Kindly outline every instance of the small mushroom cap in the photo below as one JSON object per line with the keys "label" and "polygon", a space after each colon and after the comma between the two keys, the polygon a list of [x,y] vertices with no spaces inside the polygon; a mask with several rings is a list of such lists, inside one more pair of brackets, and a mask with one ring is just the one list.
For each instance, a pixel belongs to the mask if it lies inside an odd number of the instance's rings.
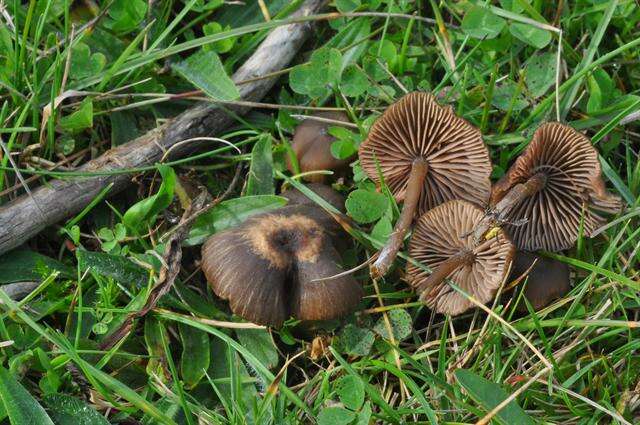
{"label": "small mushroom cap", "polygon": [[[332,144],[336,139],[327,131],[330,127],[340,125],[311,119],[304,119],[296,128],[293,135],[292,148],[298,160],[301,172],[325,170],[339,171],[347,167],[352,159],[338,159],[333,156],[330,149]],[[326,111],[322,111],[313,115],[315,116],[336,121],[349,122],[347,115],[342,112]],[[306,176],[306,181],[317,182],[321,182],[325,180],[325,175],[317,174]],[[287,166],[290,171],[293,171],[293,166],[287,157]]]}
{"label": "small mushroom cap", "polygon": [[448,200],[461,199],[483,206],[487,204],[491,188],[490,177],[492,168],[487,149],[483,142],[480,131],[465,120],[455,115],[451,107],[440,106],[432,95],[420,92],[413,92],[406,95],[386,110],[381,117],[376,120],[364,142],[360,145],[359,152],[361,166],[371,179],[379,184],[378,163],[386,183],[398,201],[404,200],[408,178],[413,161],[417,158],[425,158],[428,166],[427,175],[420,200],[419,211],[422,213]]}
{"label": "small mushroom cap", "polygon": [[[544,257],[528,252],[522,251],[518,251],[514,259],[509,280],[515,280],[525,275],[526,283],[522,282],[525,286],[524,295],[536,311],[546,306],[556,299],[560,298],[570,291],[570,270],[567,264],[554,259]],[[519,305],[519,310],[526,311],[526,307],[523,303]]]}
{"label": "small mushroom cap", "polygon": [[[432,270],[449,258],[466,249],[474,253],[474,259],[472,263],[459,267],[447,277],[482,304],[492,300],[497,290],[507,276],[515,248],[504,232],[500,231],[493,237],[478,246],[474,244],[473,231],[484,215],[484,211],[470,203],[465,201],[456,200],[447,202],[430,210],[418,219],[409,246],[409,255],[415,260],[429,266]],[[433,288],[423,288],[427,305],[439,313],[454,315],[460,314],[473,307],[473,303],[449,285],[445,284],[438,291],[432,291]],[[409,261],[407,268],[408,281],[415,288],[419,288],[430,274]]]}
{"label": "small mushroom cap", "polygon": [[620,212],[622,205],[619,198],[607,192],[601,176],[601,169],[597,152],[588,138],[570,127],[560,123],[545,123],[537,129],[531,142],[506,173],[492,188],[491,204],[497,203],[515,185],[523,182],[539,172],[544,172],[547,177],[546,184],[540,191],[524,200],[512,210],[507,219],[511,223],[505,227],[519,249],[533,251],[538,250],[557,251],[570,248],[574,245],[579,235],[581,222],[584,214],[584,235],[589,236],[604,223],[604,219],[592,210],[597,210],[610,213]]}
{"label": "small mushroom cap", "polygon": [[[339,257],[331,243],[330,235],[313,215],[317,208],[294,206],[250,218],[240,226],[215,234],[206,241],[202,248],[202,269],[212,289],[219,297],[229,300],[231,310],[236,314],[255,323],[279,327],[292,314],[302,320],[327,320],[343,316],[356,307],[362,296],[362,288],[350,275],[336,279],[319,282],[309,280],[328,277],[325,272],[335,275],[342,271],[337,264]],[[315,301],[320,306],[312,306]]]}

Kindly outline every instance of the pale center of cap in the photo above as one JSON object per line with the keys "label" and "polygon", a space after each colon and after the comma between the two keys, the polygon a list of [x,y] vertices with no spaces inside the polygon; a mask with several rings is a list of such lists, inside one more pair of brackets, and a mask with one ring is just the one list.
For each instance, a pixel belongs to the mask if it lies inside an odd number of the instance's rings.
{"label": "pale center of cap", "polygon": [[248,240],[253,252],[257,255],[266,260],[276,268],[283,269],[289,267],[294,260],[312,263],[316,261],[322,248],[322,244],[324,232],[317,222],[306,216],[299,214],[294,214],[289,216],[275,214],[265,216],[257,220],[245,230],[243,237]]}

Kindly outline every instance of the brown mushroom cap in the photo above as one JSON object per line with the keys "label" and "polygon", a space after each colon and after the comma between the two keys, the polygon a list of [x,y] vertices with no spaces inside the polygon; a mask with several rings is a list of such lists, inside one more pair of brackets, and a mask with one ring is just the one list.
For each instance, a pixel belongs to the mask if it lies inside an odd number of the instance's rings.
{"label": "brown mushroom cap", "polygon": [[[430,210],[419,218],[415,226],[409,249],[411,258],[428,266],[433,270],[448,259],[462,252],[470,252],[473,256],[471,261],[453,271],[449,277],[456,285],[482,303],[490,302],[507,275],[515,248],[505,234],[500,230],[495,236],[479,245],[474,244],[472,231],[485,214],[483,210],[466,201],[455,200],[447,202]],[[450,286],[445,284],[437,288],[425,288],[423,284],[431,274],[409,261],[407,268],[408,282],[421,293],[421,299],[436,312],[453,315],[460,314],[475,306],[466,297]]]}
{"label": "brown mushroom cap", "polygon": [[[518,279],[524,276],[523,284],[526,285],[524,291],[524,295],[531,304],[535,310],[539,310],[569,292],[570,288],[570,270],[567,264],[554,259],[539,256],[530,252],[518,251],[514,259],[510,276],[510,280]],[[526,311],[526,306],[522,302],[519,306],[519,310]]]}
{"label": "brown mushroom cap", "polygon": [[527,180],[538,173],[543,173],[547,179],[543,188],[533,195],[526,198],[508,214],[506,228],[519,249],[533,251],[541,249],[552,251],[567,249],[573,246],[578,237],[584,212],[584,235],[589,236],[604,223],[604,219],[592,210],[598,210],[611,213],[620,212],[622,205],[620,199],[606,191],[601,175],[601,169],[597,152],[588,138],[570,127],[560,123],[545,123],[537,129],[531,142],[503,177],[494,186],[491,197],[492,206],[499,202],[512,187]]}
{"label": "brown mushroom cap", "polygon": [[[301,172],[325,170],[339,171],[346,168],[352,159],[338,159],[333,156],[330,149],[332,143],[337,139],[328,133],[329,127],[340,125],[317,120],[309,119],[305,119],[295,129],[292,142],[292,148],[298,160]],[[313,115],[320,118],[324,118],[336,121],[349,122],[348,116],[345,113],[337,111],[321,111]],[[305,180],[313,182],[320,182],[324,181],[326,176],[321,174],[313,174],[305,177]],[[287,156],[287,166],[289,170],[293,172],[293,165]]]}
{"label": "brown mushroom cap", "polygon": [[426,160],[428,169],[420,198],[419,213],[422,213],[448,200],[461,199],[480,205],[486,205],[490,191],[490,176],[492,169],[487,148],[484,144],[479,130],[465,120],[455,115],[452,108],[440,106],[432,95],[420,92],[413,92],[406,95],[387,109],[372,127],[366,140],[360,145],[359,154],[361,166],[371,179],[379,183],[378,163],[386,183],[398,201],[404,200],[408,178],[413,162],[417,157]]}
{"label": "brown mushroom cap", "polygon": [[341,317],[354,310],[362,296],[362,288],[350,274],[325,281],[312,282],[312,280],[335,276],[343,271],[338,264],[340,259],[322,222],[316,215],[318,208],[304,206],[292,206],[250,218],[240,226],[216,234],[209,238],[202,248],[202,269],[213,290],[219,297],[229,300],[231,310],[236,314],[255,323],[279,327],[291,315],[301,320],[327,320]]}
{"label": "brown mushroom cap", "polygon": [[[321,183],[309,183],[305,186],[334,207],[341,212],[345,212],[344,204],[345,200],[344,196],[329,186]],[[317,205],[314,201],[295,188],[291,188],[281,193],[282,196],[288,199],[290,205]]]}

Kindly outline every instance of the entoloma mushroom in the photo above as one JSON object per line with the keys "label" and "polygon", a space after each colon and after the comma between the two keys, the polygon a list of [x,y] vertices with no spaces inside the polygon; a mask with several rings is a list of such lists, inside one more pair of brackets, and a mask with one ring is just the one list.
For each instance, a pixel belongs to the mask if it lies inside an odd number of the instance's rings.
{"label": "entoloma mushroom", "polygon": [[[511,271],[510,280],[522,279],[525,283],[524,296],[536,311],[546,306],[555,300],[565,295],[570,289],[570,270],[567,264],[557,260],[540,256],[526,251],[518,251],[515,256]],[[526,311],[526,306],[522,302],[519,306],[519,310]]]}
{"label": "entoloma mushroom", "polygon": [[340,258],[331,241],[330,232],[326,230],[321,209],[306,205],[294,205],[250,218],[239,226],[216,234],[209,238],[202,248],[202,269],[212,289],[219,297],[229,300],[231,310],[236,314],[254,323],[278,327],[289,317],[307,321],[327,320],[341,317],[353,311],[363,295],[362,288],[351,275],[335,277],[343,271],[339,265]]}
{"label": "entoloma mushroom", "polygon": [[420,299],[436,312],[453,315],[461,314],[474,306],[472,302],[449,285],[443,283],[447,277],[457,286],[483,304],[492,300],[496,292],[508,274],[515,248],[504,232],[500,231],[493,237],[478,245],[474,244],[472,231],[485,214],[483,210],[466,201],[454,200],[440,205],[428,211],[417,220],[409,246],[409,254],[412,259],[436,270],[431,274],[410,261],[407,267],[407,279],[420,295]]}
{"label": "entoloma mushroom", "polygon": [[[339,126],[338,122],[349,122],[347,115],[342,112],[336,111],[322,111],[314,114],[314,117],[320,118],[320,120],[309,118],[302,121],[295,129],[292,142],[292,149],[297,159],[302,173],[325,170],[336,171],[340,171],[348,166],[351,161],[351,158],[343,159],[338,159],[333,156],[331,152],[331,145],[336,139],[328,131],[331,126]],[[312,173],[304,177],[306,181],[315,182],[323,182],[325,179],[325,175]],[[293,166],[290,159],[287,156],[287,166],[290,171],[293,171]],[[334,122],[324,121],[329,120]]]}
{"label": "entoloma mushroom", "polygon": [[598,154],[588,138],[567,125],[559,123],[545,123],[537,129],[531,142],[506,173],[493,187],[491,197],[492,210],[475,231],[476,241],[480,240],[491,226],[505,223],[505,227],[519,249],[533,251],[541,249],[552,251],[567,249],[574,245],[582,229],[584,236],[589,236],[605,221],[594,210],[611,213],[620,212],[622,205],[619,198],[607,192],[602,178]]}
{"label": "entoloma mushroom", "polygon": [[406,95],[390,107],[376,120],[368,136],[358,149],[361,166],[370,178],[380,184],[380,173],[396,199],[404,202],[403,209],[391,235],[371,268],[372,276],[378,277],[386,274],[401,247],[405,235],[417,212],[422,213],[448,200],[461,199],[484,206],[489,198],[491,165],[487,149],[484,144],[479,130],[463,119],[455,115],[451,107],[440,106],[431,94],[414,92]]}

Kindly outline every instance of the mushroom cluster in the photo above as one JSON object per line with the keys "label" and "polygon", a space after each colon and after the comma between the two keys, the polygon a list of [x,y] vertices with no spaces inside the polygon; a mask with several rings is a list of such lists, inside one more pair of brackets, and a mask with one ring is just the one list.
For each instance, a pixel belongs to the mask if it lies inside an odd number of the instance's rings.
{"label": "mushroom cluster", "polygon": [[[439,105],[433,95],[413,91],[392,105],[376,120],[358,152],[361,167],[378,186],[386,186],[403,207],[391,234],[370,267],[372,278],[382,277],[389,271],[411,227],[415,223],[409,244],[406,279],[426,305],[438,313],[458,315],[477,305],[489,303],[507,280],[524,281],[524,295],[536,310],[570,290],[569,267],[558,261],[538,256],[529,251],[557,251],[571,248],[581,235],[591,236],[604,220],[599,213],[616,213],[622,209],[621,199],[607,192],[602,179],[598,153],[587,137],[562,123],[545,123],[536,130],[530,143],[500,180],[491,187],[492,166],[487,148],[478,129],[454,113],[452,108]],[[307,322],[341,317],[353,311],[364,295],[360,284],[340,267],[340,255],[336,249],[344,239],[342,229],[334,217],[318,207],[300,192],[294,190],[282,194],[290,200],[288,206],[250,218],[240,226],[215,234],[202,247],[202,268],[214,292],[230,302],[231,311],[257,324],[279,326],[290,316]],[[346,115],[334,112],[318,114],[319,120],[305,120],[295,130],[292,147],[303,174],[320,170],[340,171],[350,162],[333,158],[330,147],[334,140],[327,132],[328,125],[347,121]],[[327,186],[311,182],[308,187],[342,212],[345,199]],[[324,176],[307,174],[308,180],[321,181]],[[293,171],[292,161],[288,161],[288,168]]]}
{"label": "mushroom cluster", "polygon": [[[528,254],[515,254],[516,249],[557,251],[571,248],[581,235],[590,236],[604,222],[598,212],[615,213],[621,210],[621,199],[608,193],[602,180],[598,154],[587,137],[561,123],[546,123],[537,129],[531,142],[509,170],[492,188],[489,179],[492,167],[479,130],[454,114],[451,108],[440,106],[430,94],[410,93],[388,108],[375,123],[359,151],[360,163],[371,179],[380,185],[386,184],[398,201],[404,201],[403,209],[393,231],[371,268],[373,278],[381,277],[389,270],[417,213],[417,220],[409,246],[410,261],[407,266],[407,280],[420,295],[420,299],[437,312],[455,315],[475,306],[471,299],[481,303],[489,302],[509,275],[512,259]],[[568,269],[545,258],[537,261],[559,269],[552,279],[545,280],[540,266],[530,267],[525,295],[535,308],[540,308],[569,288]]]}

